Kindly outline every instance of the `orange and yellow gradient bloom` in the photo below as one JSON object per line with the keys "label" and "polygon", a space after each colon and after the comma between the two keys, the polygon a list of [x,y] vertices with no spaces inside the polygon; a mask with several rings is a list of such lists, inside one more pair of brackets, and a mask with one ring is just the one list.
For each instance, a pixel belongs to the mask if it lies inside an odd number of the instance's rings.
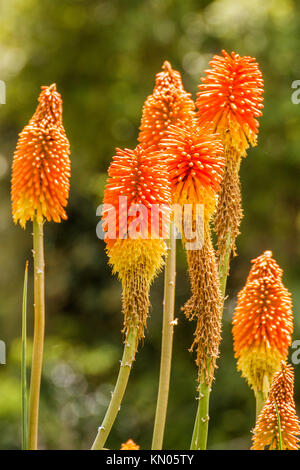
{"label": "orange and yellow gradient bloom", "polygon": [[[197,319],[197,324],[191,349],[195,349],[197,354],[196,361],[198,368],[198,379],[200,383],[212,383],[214,371],[219,353],[219,345],[221,337],[220,311],[221,305],[221,300],[217,267],[214,250],[212,245],[209,222],[216,205],[216,194],[219,189],[224,166],[223,147],[220,141],[216,136],[198,127],[195,119],[190,121],[189,125],[171,125],[168,129],[168,135],[161,141],[162,155],[168,163],[171,183],[172,200],[183,208],[183,215],[186,209],[186,204],[190,204],[193,210],[192,227],[192,233],[197,235],[200,241],[199,246],[189,249],[187,242],[191,235],[186,236],[186,222],[181,224],[186,249],[190,280],[192,295],[183,307],[186,317],[190,320]],[[197,203],[204,206],[204,218],[202,213],[198,214],[196,207]]]}
{"label": "orange and yellow gradient bloom", "polygon": [[[168,215],[171,196],[167,168],[164,162],[156,155],[144,149],[140,145],[134,150],[127,149],[123,150],[118,149],[108,171],[109,176],[104,194],[104,204],[109,204],[114,210],[103,210],[103,227],[106,232],[105,240],[110,263],[122,282],[123,294],[124,331],[127,337],[130,328],[138,326],[139,338],[144,337],[144,332],[149,306],[149,291],[151,282],[163,265],[163,257],[165,253],[165,243],[163,237],[163,222],[169,217],[160,217],[157,226],[157,232],[153,233],[153,224],[150,224],[151,218],[151,211],[154,205],[161,207],[161,214]],[[116,224],[116,236],[109,233],[109,227]],[[133,238],[132,227],[134,234]]]}
{"label": "orange and yellow gradient bloom", "polygon": [[278,414],[280,419],[280,425],[282,445],[282,450],[299,450],[300,423],[296,413],[294,398],[294,372],[292,366],[282,361],[280,371],[275,373],[268,398],[261,412],[258,417],[253,433],[253,443],[252,450],[280,450],[280,444]]}
{"label": "orange and yellow gradient bloom", "polygon": [[196,104],[198,111],[199,126],[209,126],[212,131],[220,134],[225,146],[234,148],[239,155],[245,156],[245,150],[251,145],[256,145],[259,123],[257,119],[262,115],[263,101],[262,95],[263,91],[263,80],[261,72],[255,58],[240,55],[234,52],[229,55],[224,49],[221,56],[215,55],[209,64],[211,68],[205,71],[206,77],[201,78],[202,83],[199,87]]}
{"label": "orange and yellow gradient bloom", "polygon": [[[211,68],[205,71],[206,76],[202,78],[196,102],[198,120],[199,126],[208,128],[212,133],[218,133],[223,143],[226,163],[217,208],[214,224],[218,239],[218,249],[221,266],[227,262],[228,246],[235,256],[236,252],[235,240],[239,234],[239,229],[243,214],[241,202],[241,194],[239,173],[241,158],[246,156],[246,151],[249,145],[256,146],[259,125],[258,118],[262,115],[263,101],[263,78],[257,62],[254,58],[247,56],[241,56],[234,52],[230,54],[223,50],[221,56],[215,55],[209,64]],[[224,270],[229,271],[225,265]]]}
{"label": "orange and yellow gradient bloom", "polygon": [[233,320],[233,332],[235,356],[237,360],[237,367],[253,389],[255,393],[260,392],[266,396],[274,373],[279,370],[281,361],[286,360],[291,343],[293,328],[293,321],[291,295],[282,282],[282,276],[283,272],[273,258],[271,251],[267,251],[252,261],[252,267],[244,287],[238,295],[238,300]]}
{"label": "orange and yellow gradient bloom", "polygon": [[173,70],[170,63],[165,61],[161,71],[156,76],[155,86],[152,94],[147,99],[144,104],[139,137],[139,141],[144,148],[152,148],[152,150],[159,150],[159,143],[167,134],[168,128],[171,124],[175,124],[179,122],[183,124],[188,124],[195,109],[195,105],[190,94],[185,91],[182,82],[180,72]]}
{"label": "orange and yellow gradient bloom", "polygon": [[38,100],[39,104],[33,116],[26,127],[20,133],[13,161],[12,174],[12,187],[11,192],[13,221],[25,228],[26,222],[35,220],[41,224],[44,220],[58,222],[67,218],[65,210],[68,201],[70,182],[70,146],[62,122],[62,101],[61,96],[56,89],[56,84],[49,86],[43,86]]}

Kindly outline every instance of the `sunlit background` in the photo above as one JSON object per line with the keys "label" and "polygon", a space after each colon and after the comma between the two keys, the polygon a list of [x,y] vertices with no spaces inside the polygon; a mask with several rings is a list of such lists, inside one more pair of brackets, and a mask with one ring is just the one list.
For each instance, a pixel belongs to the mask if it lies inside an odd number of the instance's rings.
{"label": "sunlit background", "polygon": [[[7,343],[7,365],[0,365],[0,449],[20,449],[21,433],[20,348],[22,284],[25,260],[29,259],[32,272],[31,248],[32,242],[30,223],[24,231],[12,224],[10,202],[10,178],[12,157],[18,134],[34,112],[41,85],[56,84],[64,99],[64,123],[72,148],[72,179],[67,221],[60,224],[46,223],[45,230],[47,314],[45,355],[40,410],[40,447],[51,449],[86,449],[90,447],[109,400],[117,374],[122,350],[120,299],[120,284],[112,275],[107,263],[103,242],[96,238],[96,208],[102,201],[107,169],[116,147],[135,147],[143,103],[153,88],[155,75],[166,58],[182,74],[185,87],[195,96],[200,78],[212,55],[223,49],[257,57],[265,78],[265,108],[261,123],[258,148],[250,149],[241,169],[244,215],[238,242],[239,255],[232,263],[224,320],[222,349],[211,400],[211,415],[208,445],[210,449],[248,449],[255,417],[255,403],[252,393],[237,371],[232,346],[231,323],[237,293],[245,283],[251,260],[269,248],[284,270],[284,282],[293,295],[295,322],[294,340],[300,338],[300,209],[300,105],[291,104],[292,82],[300,77],[300,18],[296,0],[217,0],[213,1],[183,0],[1,0],[0,5],[0,79],[5,81],[7,89],[6,105],[0,105],[0,286],[0,338]],[[151,293],[152,309],[145,341],[138,353],[124,401],[107,446],[118,449],[121,443],[132,437],[144,449],[150,448],[158,381],[161,331],[163,275],[154,282]],[[189,447],[196,408],[196,368],[188,349],[192,341],[193,324],[187,322],[179,310],[189,295],[185,256],[179,242],[176,309],[178,324],[175,332],[173,366],[165,445],[169,449],[185,449]],[[300,365],[296,367],[296,398],[300,412]],[[30,281],[29,326],[30,339],[32,334],[32,285]]]}

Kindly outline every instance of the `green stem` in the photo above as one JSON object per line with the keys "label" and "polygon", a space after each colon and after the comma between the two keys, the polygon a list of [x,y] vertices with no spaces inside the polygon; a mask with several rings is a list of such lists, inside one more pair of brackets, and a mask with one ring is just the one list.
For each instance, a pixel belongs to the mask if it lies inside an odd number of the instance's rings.
{"label": "green stem", "polygon": [[168,241],[164,283],[163,323],[162,332],[162,343],[160,369],[159,385],[155,419],[152,443],[152,450],[162,450],[164,434],[167,410],[168,401],[171,370],[172,352],[174,325],[175,284],[176,272],[176,243],[174,222],[170,223],[170,240]]}
{"label": "green stem", "polygon": [[256,417],[258,417],[258,416],[264,405],[264,404],[268,397],[270,386],[268,378],[269,377],[265,374],[263,378],[263,382],[262,391],[259,391],[255,392],[256,404]]}
{"label": "green stem", "polygon": [[112,395],[110,403],[101,426],[99,427],[97,435],[92,446],[92,450],[102,450],[117,416],[127,385],[132,365],[135,358],[136,347],[137,345],[137,328],[132,328],[129,332],[128,337],[125,343],[123,355],[121,362],[119,373],[114,391]]}
{"label": "green stem", "polygon": [[38,428],[39,402],[43,355],[45,318],[45,305],[44,282],[44,258],[43,235],[43,223],[39,223],[34,219],[33,226],[33,245],[34,267],[34,332],[31,376],[29,406],[29,420],[28,445],[30,450],[37,450]]}
{"label": "green stem", "polygon": [[276,413],[277,417],[278,425],[279,443],[279,449],[277,450],[282,450],[282,439],[281,424],[280,415],[278,409],[277,403],[275,402]]}
{"label": "green stem", "polygon": [[199,389],[198,408],[194,427],[191,445],[191,450],[206,450],[207,442],[208,431],[209,417],[209,410],[210,386],[205,383],[200,383]]}
{"label": "green stem", "polygon": [[[207,445],[208,428],[209,420],[209,403],[211,388],[208,384],[204,383],[200,384],[198,408],[194,428],[191,445],[191,450],[205,450]],[[224,304],[228,272],[231,252],[231,236],[229,231],[227,236],[225,253],[219,262],[219,267],[220,289]]]}
{"label": "green stem", "polygon": [[225,298],[227,279],[230,260],[231,250],[231,237],[230,230],[227,235],[226,245],[225,249],[225,253],[223,257],[220,259],[219,264],[220,289],[223,299]]}
{"label": "green stem", "polygon": [[27,392],[27,387],[26,364],[27,336],[27,296],[28,274],[28,261],[26,261],[24,279],[23,295],[22,314],[22,344],[21,367],[21,383],[22,405],[22,450],[28,450],[28,415]]}

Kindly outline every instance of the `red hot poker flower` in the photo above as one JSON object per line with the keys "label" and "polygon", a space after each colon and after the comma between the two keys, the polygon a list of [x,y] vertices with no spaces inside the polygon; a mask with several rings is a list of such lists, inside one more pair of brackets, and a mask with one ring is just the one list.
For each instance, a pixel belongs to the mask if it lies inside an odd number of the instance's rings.
{"label": "red hot poker flower", "polygon": [[140,450],[140,446],[135,443],[132,439],[128,439],[126,443],[122,443],[120,451],[121,450]]}
{"label": "red hot poker flower", "polygon": [[165,135],[170,124],[175,124],[180,121],[183,123],[188,123],[195,108],[194,102],[191,98],[191,94],[185,91],[182,82],[180,72],[173,70],[169,62],[165,61],[161,72],[156,75],[156,83],[152,94],[147,99],[144,105],[139,137],[139,141],[144,148],[152,147],[152,150],[159,150],[159,142]]}
{"label": "red hot poker flower", "polygon": [[44,86],[38,100],[39,104],[36,111],[26,127],[20,133],[18,142],[14,157],[12,171],[12,187],[11,191],[13,220],[19,223],[24,228],[27,221],[36,219],[40,224],[45,218],[49,221],[59,222],[67,217],[65,210],[68,201],[70,172],[70,146],[62,122],[62,101],[61,96],[56,90],[56,85],[54,84],[48,87]]}
{"label": "red hot poker flower", "polygon": [[277,411],[279,415],[282,440],[282,450],[299,450],[300,425],[299,420],[296,414],[294,398],[294,374],[292,366],[283,362],[282,360],[280,372],[275,373],[268,398],[259,416],[254,431],[252,450],[279,450],[280,443],[279,434],[279,429]]}
{"label": "red hot poker flower", "polygon": [[247,56],[241,56],[233,51],[230,55],[224,49],[222,52],[223,56],[215,55],[209,64],[211,68],[205,71],[206,77],[201,78],[202,84],[198,85],[200,90],[196,103],[198,110],[199,126],[210,126],[214,132],[218,132],[223,135],[226,140],[243,155],[248,146],[247,139],[251,145],[256,145],[258,129],[259,124],[257,118],[262,115],[263,101],[262,95],[263,91],[263,81],[262,74],[257,63],[254,58]]}
{"label": "red hot poker flower", "polygon": [[[128,230],[130,223],[136,219],[136,215],[130,215],[131,208],[137,204],[143,205],[146,211],[145,216],[139,213],[139,220],[141,220],[141,235],[145,238],[151,238],[151,210],[154,205],[160,205],[161,211],[165,216],[168,214],[171,196],[167,168],[165,164],[159,156],[144,150],[140,144],[135,150],[125,149],[124,151],[118,148],[108,171],[109,177],[105,191],[104,204],[110,204],[115,208],[117,229],[116,232],[116,238],[122,239],[128,235]],[[112,212],[108,212],[104,211],[104,228],[106,231],[110,224],[114,222]],[[158,235],[162,236],[162,227],[161,220],[167,221],[167,217],[160,219],[160,227]],[[106,241],[110,244],[109,234],[107,234]],[[118,205],[121,201],[121,207]],[[120,197],[124,199],[120,201]]]}
{"label": "red hot poker flower", "polygon": [[214,209],[215,203],[215,193],[219,190],[224,166],[223,147],[220,141],[215,135],[207,133],[197,126],[195,122],[191,121],[188,126],[178,126],[172,125],[169,127],[167,136],[161,141],[161,147],[168,161],[172,193],[174,202],[182,204],[189,203],[195,203],[204,204],[207,217],[209,219]]}
{"label": "red hot poker flower", "polygon": [[278,370],[281,360],[285,360],[288,354],[288,349],[291,343],[291,337],[293,330],[293,323],[291,295],[282,282],[283,271],[272,257],[272,251],[267,251],[252,261],[253,265],[251,269],[245,286],[238,295],[238,301],[233,320],[233,331],[235,355],[238,359],[238,368],[255,391],[263,391],[264,385],[264,375],[271,382],[274,372]]}
{"label": "red hot poker flower", "polygon": [[[123,292],[122,298],[124,318],[124,330],[127,336],[131,327],[139,326],[139,338],[143,337],[149,306],[149,291],[151,282],[163,265],[163,257],[165,253],[165,243],[163,238],[168,222],[169,205],[171,196],[167,169],[165,163],[160,157],[145,150],[140,145],[134,150],[127,149],[123,150],[117,149],[117,153],[110,166],[108,182],[105,189],[104,204],[110,204],[111,208],[104,207],[103,216],[103,225],[106,235],[107,252],[109,257],[109,261],[113,268],[113,272],[118,274],[122,282]],[[162,217],[158,214],[159,219],[155,219],[157,213],[154,211],[154,225],[152,221],[153,209],[154,205],[161,210]],[[108,232],[116,223],[116,233]],[[135,229],[134,238],[130,232],[133,224]]]}
{"label": "red hot poker flower", "polygon": [[[192,204],[193,210],[196,204],[204,204],[204,243],[196,249],[187,249],[187,256],[192,295],[183,308],[185,314],[188,319],[197,319],[197,325],[191,350],[196,349],[196,363],[198,367],[198,379],[200,383],[207,383],[211,384],[218,355],[221,336],[220,313],[221,301],[216,261],[211,239],[209,221],[215,207],[216,193],[220,186],[224,164],[223,147],[217,136],[209,133],[198,127],[195,120],[191,119],[188,125],[171,125],[168,129],[167,136],[161,141],[162,155],[168,162],[174,203],[178,203],[185,209],[184,204]],[[202,216],[198,219],[194,209],[192,227],[201,235],[202,227]],[[186,220],[183,224],[183,239],[186,240]]]}

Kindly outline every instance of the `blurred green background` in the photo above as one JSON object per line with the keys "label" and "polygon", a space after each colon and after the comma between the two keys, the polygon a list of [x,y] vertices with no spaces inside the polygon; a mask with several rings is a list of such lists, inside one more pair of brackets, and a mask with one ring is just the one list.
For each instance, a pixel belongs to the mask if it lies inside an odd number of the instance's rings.
{"label": "blurred green background", "polygon": [[[297,0],[211,0],[1,0],[0,5],[0,79],[7,83],[7,105],[0,105],[0,245],[0,338],[7,343],[7,365],[0,365],[0,449],[20,448],[20,348],[22,284],[25,260],[29,259],[32,272],[31,250],[32,240],[30,223],[25,231],[12,224],[10,202],[10,177],[12,157],[18,134],[34,112],[40,87],[55,82],[64,99],[64,123],[72,148],[72,181],[67,221],[60,224],[47,223],[45,227],[47,314],[45,357],[40,410],[40,447],[50,449],[86,449],[90,447],[107,405],[116,377],[122,350],[120,302],[120,283],[111,275],[104,249],[104,243],[96,238],[96,208],[102,201],[107,168],[116,147],[135,147],[143,103],[153,88],[155,75],[166,58],[181,72],[186,89],[195,95],[200,78],[212,55],[226,49],[257,57],[265,78],[265,108],[261,124],[258,147],[250,150],[242,166],[241,175],[245,215],[238,240],[238,256],[232,263],[224,321],[221,356],[212,395],[209,449],[247,449],[250,443],[250,431],[254,424],[255,406],[253,395],[236,370],[232,347],[231,323],[237,292],[245,283],[251,260],[269,248],[284,270],[284,282],[293,295],[295,318],[294,340],[300,338],[300,240],[300,151],[299,124],[300,106],[291,103],[292,82],[300,77],[300,17]],[[151,291],[152,308],[145,343],[140,348],[122,408],[107,444],[108,448],[117,448],[131,436],[143,449],[150,448],[159,370],[163,278],[160,274]],[[167,449],[188,449],[196,409],[195,390],[196,369],[189,351],[194,326],[183,318],[180,308],[189,295],[185,256],[179,242],[176,312],[179,321],[175,333],[173,369],[165,442]],[[296,400],[300,411],[300,366],[296,366]],[[32,331],[32,283],[30,283],[29,314],[30,338]]]}

